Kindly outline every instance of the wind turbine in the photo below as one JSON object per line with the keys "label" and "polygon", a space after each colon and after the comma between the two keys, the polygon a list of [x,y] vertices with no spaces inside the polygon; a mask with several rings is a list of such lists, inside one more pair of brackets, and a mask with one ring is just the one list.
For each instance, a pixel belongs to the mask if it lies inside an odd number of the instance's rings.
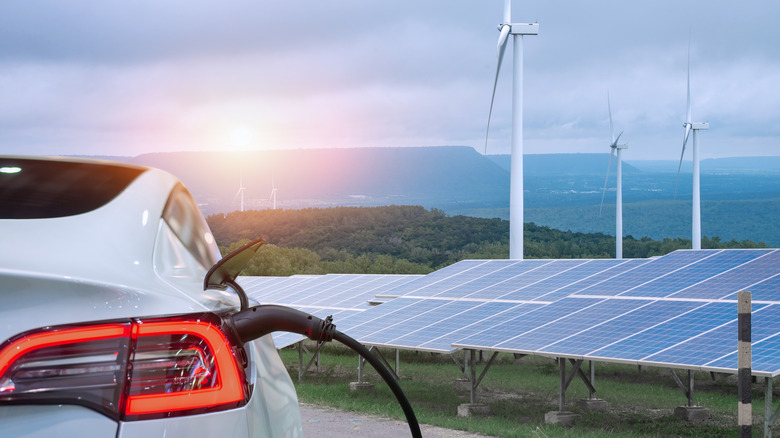
{"label": "wind turbine", "polygon": [[246,189],[243,185],[242,180],[242,176],[240,176],[240,182],[238,191],[235,196],[233,200],[234,203],[239,196],[240,194],[240,211],[243,212],[244,210],[244,192]]}
{"label": "wind turbine", "polygon": [[487,141],[499,74],[509,35],[513,35],[513,82],[512,105],[512,131],[510,175],[510,259],[523,259],[523,138],[523,35],[538,35],[538,23],[511,23],[511,0],[505,0],[504,9],[504,21],[497,26],[500,33],[497,49],[498,59],[488,119],[488,124],[486,132],[485,151],[487,150]]}
{"label": "wind turbine", "polygon": [[274,178],[272,176],[272,188],[271,193],[269,199],[272,203],[273,208],[275,211],[276,207],[276,197],[277,187],[276,187]]}
{"label": "wind turbine", "polygon": [[692,249],[696,250],[701,248],[701,218],[700,195],[700,177],[699,154],[697,139],[697,131],[702,130],[706,130],[710,127],[708,122],[692,122],[691,109],[690,74],[690,45],[689,43],[688,54],[687,93],[687,99],[686,120],[683,125],[685,130],[675,188],[675,198],[676,196],[677,184],[679,181],[679,176],[686,145],[690,134],[693,133],[692,138],[693,183],[692,200]]}
{"label": "wind turbine", "polygon": [[622,164],[621,151],[628,148],[626,144],[619,145],[618,140],[622,135],[622,131],[616,138],[614,134],[610,101],[608,91],[608,106],[611,138],[611,142],[610,146],[611,150],[610,159],[605,180],[600,209],[600,217],[603,206],[604,197],[606,190],[609,173],[616,150],[617,152],[617,162],[616,166],[617,178],[616,209],[616,259],[622,259],[622,240],[623,236],[622,215]]}

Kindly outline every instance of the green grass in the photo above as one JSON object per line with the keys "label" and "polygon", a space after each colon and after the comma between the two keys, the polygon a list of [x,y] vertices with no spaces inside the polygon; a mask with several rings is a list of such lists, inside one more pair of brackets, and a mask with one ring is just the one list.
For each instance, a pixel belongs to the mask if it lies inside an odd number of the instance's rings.
{"label": "green grass", "polygon": [[[476,402],[490,406],[491,414],[486,417],[459,418],[456,414],[458,405],[469,402],[468,386],[457,385],[455,381],[463,376],[449,355],[433,355],[429,353],[401,352],[400,383],[413,407],[420,423],[502,437],[598,437],[605,436],[628,437],[734,437],[737,433],[737,386],[734,377],[712,379],[708,373],[696,373],[695,378],[695,402],[710,409],[712,416],[705,422],[686,422],[672,413],[675,407],[687,404],[687,399],[665,368],[643,368],[641,372],[634,366],[597,363],[595,383],[598,397],[608,401],[610,408],[607,412],[591,412],[579,410],[576,401],[588,397],[588,389],[582,381],[575,377],[566,393],[566,409],[581,415],[573,427],[544,424],[545,413],[559,410],[559,367],[551,358],[527,357],[517,360],[510,354],[501,354],[485,376],[478,390]],[[375,384],[376,393],[350,392],[348,383],[357,380],[357,355],[342,346],[328,345],[323,350],[318,371],[313,368],[298,382],[298,351],[290,348],[281,351],[281,356],[294,380],[300,401],[362,413],[383,415],[403,419],[403,414],[392,392],[368,364],[364,370],[364,379]],[[762,378],[753,386],[753,436],[763,436],[764,387]],[[394,351],[386,350],[386,357],[394,358]],[[476,372],[481,373],[484,364],[479,364]],[[774,434],[778,434],[780,427],[773,427]]]}

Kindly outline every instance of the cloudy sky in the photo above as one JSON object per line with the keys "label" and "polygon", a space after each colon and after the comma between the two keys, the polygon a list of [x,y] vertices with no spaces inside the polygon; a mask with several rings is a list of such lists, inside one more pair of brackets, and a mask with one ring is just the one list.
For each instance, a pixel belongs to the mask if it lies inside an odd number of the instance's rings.
{"label": "cloudy sky", "polygon": [[[497,24],[502,20],[503,0],[340,0],[316,1],[224,0],[220,1],[8,0],[0,4],[0,153],[135,155],[154,151],[466,145],[482,151],[496,59]],[[780,155],[780,1],[727,2],[662,0],[640,1],[513,1],[514,22],[539,22],[540,35],[525,37],[525,153],[608,152],[609,134],[607,95],[609,89],[615,128],[629,146],[625,159],[679,159],[686,100],[686,74],[689,39],[694,121],[710,121],[710,129],[699,136],[702,157]],[[511,47],[499,85],[487,153],[508,153],[511,129]]]}

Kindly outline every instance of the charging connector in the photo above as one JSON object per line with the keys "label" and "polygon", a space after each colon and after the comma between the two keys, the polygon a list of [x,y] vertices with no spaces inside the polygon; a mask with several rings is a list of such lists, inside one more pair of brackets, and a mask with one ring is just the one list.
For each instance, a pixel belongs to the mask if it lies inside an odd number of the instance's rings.
{"label": "charging connector", "polygon": [[276,331],[283,331],[301,334],[319,343],[328,342],[335,339],[355,351],[374,367],[395,395],[405,414],[413,438],[422,438],[420,427],[410,403],[398,383],[390,372],[372,353],[356,340],[337,330],[330,316],[324,320],[298,310],[282,306],[272,305],[260,305],[243,310],[232,315],[233,323],[239,338],[245,343]]}

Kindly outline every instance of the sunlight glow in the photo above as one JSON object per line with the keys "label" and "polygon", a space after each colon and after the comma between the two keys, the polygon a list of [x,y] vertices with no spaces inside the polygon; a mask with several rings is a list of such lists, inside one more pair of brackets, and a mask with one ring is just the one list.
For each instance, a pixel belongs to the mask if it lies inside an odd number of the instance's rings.
{"label": "sunlight glow", "polygon": [[238,126],[231,131],[230,136],[231,143],[235,146],[242,148],[245,148],[251,144],[254,139],[254,133],[250,129],[245,126]]}

